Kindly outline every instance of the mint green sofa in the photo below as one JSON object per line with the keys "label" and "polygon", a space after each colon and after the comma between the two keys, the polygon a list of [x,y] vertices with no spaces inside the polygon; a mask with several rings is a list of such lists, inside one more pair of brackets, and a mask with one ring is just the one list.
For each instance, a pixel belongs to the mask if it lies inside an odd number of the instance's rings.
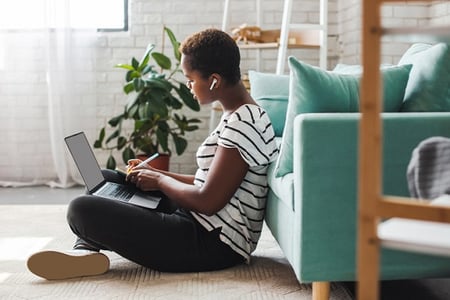
{"label": "mint green sofa", "polygon": [[[269,176],[270,189],[266,211],[266,223],[292,266],[299,282],[338,281],[356,281],[356,243],[358,124],[360,113],[339,114],[335,113],[300,114],[295,119],[293,130],[294,140],[294,172],[281,177],[275,177],[275,163],[271,166]],[[385,194],[404,196],[409,196],[406,178],[406,170],[413,148],[421,141],[428,137],[436,135],[450,137],[450,113],[386,113],[382,116],[384,127],[384,142],[383,189]],[[450,277],[450,259],[422,255],[388,250],[383,250],[381,261],[381,279],[391,279],[433,277]]]}
{"label": "mint green sofa", "polygon": [[[361,116],[357,108],[350,108],[347,99],[354,97],[351,84],[344,82],[350,75],[335,74],[308,67],[290,57],[291,74],[281,76],[250,72],[251,95],[265,108],[272,120],[281,148],[280,157],[269,168],[269,192],[266,213],[266,223],[291,265],[299,281],[303,283],[316,283],[328,290],[330,286],[321,282],[356,281],[356,261],[358,161],[358,124]],[[421,141],[432,136],[450,137],[450,51],[448,45],[430,46],[416,45],[410,48],[401,61],[412,66],[407,72],[406,80],[402,75],[391,82],[384,76],[384,108],[388,107],[382,115],[384,132],[383,163],[383,193],[388,195],[409,196],[406,174],[407,167],[413,150]],[[441,257],[382,249],[380,275],[382,280],[444,277],[450,277],[450,259]],[[437,87],[429,86],[431,76],[440,76]],[[430,95],[442,102],[430,109]],[[305,104],[319,89],[321,94],[313,103]],[[326,105],[316,106],[323,98],[325,103],[335,102],[332,108]],[[341,66],[345,73],[355,75],[353,70]],[[399,85],[401,95],[390,95]],[[337,105],[339,101],[347,103],[342,109]],[[426,73],[431,65],[433,69],[431,75]],[[433,57],[445,61],[432,61]],[[399,106],[393,102],[400,100]],[[433,56],[433,51],[440,54]],[[410,58],[417,58],[417,63]]]}

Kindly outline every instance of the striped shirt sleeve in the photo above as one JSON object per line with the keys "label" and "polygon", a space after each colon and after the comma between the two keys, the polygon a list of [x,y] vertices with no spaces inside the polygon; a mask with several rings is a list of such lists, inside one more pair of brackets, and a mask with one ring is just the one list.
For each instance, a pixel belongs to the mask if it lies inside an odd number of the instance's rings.
{"label": "striped shirt sleeve", "polygon": [[237,148],[243,158],[248,164],[250,166],[257,166],[266,165],[271,162],[278,151],[273,140],[274,136],[267,126],[267,116],[265,111],[260,109],[245,109],[233,114],[228,120],[224,128],[219,137],[218,142],[219,145],[230,148]]}

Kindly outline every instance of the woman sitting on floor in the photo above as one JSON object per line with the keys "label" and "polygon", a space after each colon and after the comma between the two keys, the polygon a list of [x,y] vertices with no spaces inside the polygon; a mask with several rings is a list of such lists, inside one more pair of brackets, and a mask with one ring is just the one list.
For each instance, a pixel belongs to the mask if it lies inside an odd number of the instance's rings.
{"label": "woman sitting on floor", "polygon": [[207,29],[189,37],[181,45],[182,58],[181,65],[189,88],[201,105],[209,104],[218,99],[223,108],[223,116],[218,126],[199,147],[196,156],[198,169],[195,175],[187,175],[158,170],[150,167],[136,167],[140,160],[131,160],[128,165],[131,171],[128,175],[108,170],[103,171],[106,180],[128,184],[143,191],[162,195],[162,200],[155,210],[148,209],[91,195],[83,195],[72,200],[68,208],[67,219],[71,229],[78,236],[73,250],[65,252],[53,251],[44,251],[33,254],[28,260],[28,268],[35,274],[47,279],[60,279],[102,274],[109,269],[109,258],[101,250],[113,251],[124,257],[141,265],[161,271],[180,272],[191,272],[217,270],[249,261],[261,234],[268,190],[267,181],[268,164],[276,159],[278,152],[271,123],[267,114],[251,97],[242,83],[240,75],[240,53],[235,41],[227,34],[219,30]]}

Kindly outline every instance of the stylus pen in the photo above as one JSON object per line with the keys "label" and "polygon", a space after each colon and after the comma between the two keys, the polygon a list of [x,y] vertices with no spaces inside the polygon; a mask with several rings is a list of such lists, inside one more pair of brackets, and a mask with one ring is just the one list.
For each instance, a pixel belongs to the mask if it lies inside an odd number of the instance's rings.
{"label": "stylus pen", "polygon": [[159,156],[159,153],[156,153],[154,154],[148,158],[137,165],[136,167],[144,167],[145,165]]}
{"label": "stylus pen", "polygon": [[128,174],[135,168],[139,167],[143,167],[149,162],[153,160],[159,156],[159,153],[156,153],[154,154],[134,167],[133,168],[129,168],[128,166],[127,170],[127,174]]}

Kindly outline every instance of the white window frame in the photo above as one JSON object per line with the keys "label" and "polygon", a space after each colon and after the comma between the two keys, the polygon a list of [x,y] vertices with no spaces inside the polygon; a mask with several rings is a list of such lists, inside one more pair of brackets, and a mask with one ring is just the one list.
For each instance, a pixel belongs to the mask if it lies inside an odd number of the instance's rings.
{"label": "white window frame", "polygon": [[[10,0],[0,0],[0,30],[37,30],[47,28],[95,29],[99,31],[128,31],[128,0]],[[115,4],[117,9],[113,8]]]}

